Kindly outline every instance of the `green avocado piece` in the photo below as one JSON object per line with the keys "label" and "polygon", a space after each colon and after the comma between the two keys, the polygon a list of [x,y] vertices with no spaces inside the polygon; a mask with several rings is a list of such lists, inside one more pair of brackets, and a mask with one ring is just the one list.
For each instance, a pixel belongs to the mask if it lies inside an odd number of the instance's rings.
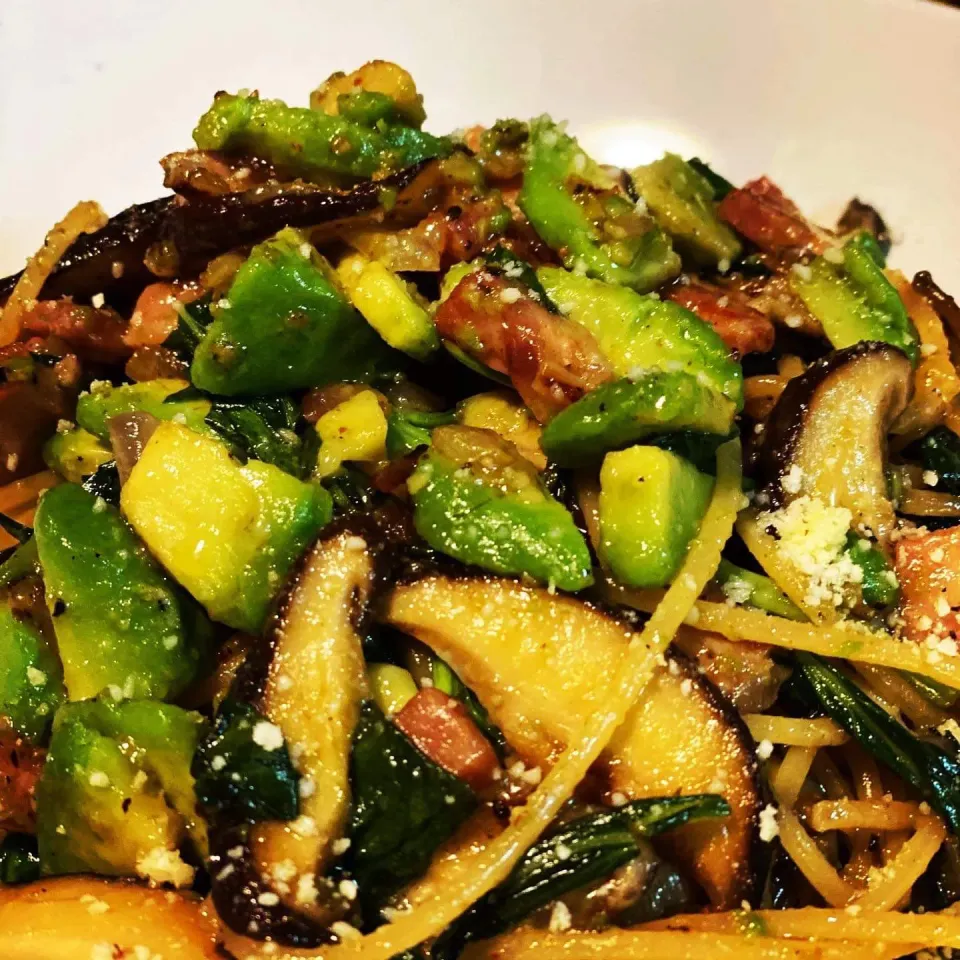
{"label": "green avocado piece", "polygon": [[543,430],[540,443],[548,459],[561,466],[583,466],[599,460],[607,451],[628,446],[648,436],[666,431],[692,430],[727,436],[732,428],[735,411],[733,403],[689,374],[650,372],[635,380],[625,378],[602,385],[556,415]]}
{"label": "green avocado piece", "polygon": [[114,459],[114,453],[96,437],[85,429],[76,427],[63,432],[57,431],[43,446],[43,458],[48,467],[56,472],[69,482],[78,483],[95,472],[102,465]]}
{"label": "green avocado piece", "polygon": [[574,274],[556,267],[541,267],[536,273],[549,296],[569,318],[583,326],[594,335],[603,353],[618,375],[636,379],[639,372],[650,370],[682,371],[711,386],[741,409],[743,402],[743,382],[742,369],[715,330],[693,313],[678,305],[652,296],[643,296],[629,289]]}
{"label": "green avocado piece", "polygon": [[65,698],[61,667],[55,651],[41,633],[26,621],[15,616],[8,604],[0,604],[0,715],[8,720],[18,734],[35,743],[42,741],[52,721],[55,709]]}
{"label": "green avocado piece", "polygon": [[568,511],[545,491],[535,468],[519,454],[514,446],[489,430],[459,426],[442,426],[433,430],[431,448],[422,457],[408,483],[414,503],[414,522],[417,530],[431,546],[459,560],[499,574],[524,575],[571,592],[592,584],[590,550]]}
{"label": "green avocado piece", "polygon": [[65,484],[47,491],[42,497],[35,517],[35,534],[48,605],[52,615],[69,699],[76,700],[91,698],[108,688],[136,697],[165,699],[174,697],[193,681],[206,661],[208,637],[199,613],[155,564],[115,508],[75,484]]}
{"label": "green avocado piece", "polygon": [[368,381],[376,375],[397,370],[398,357],[349,302],[329,264],[294,230],[285,230],[255,248],[238,271],[225,298],[213,307],[214,318],[196,349],[191,369],[191,380],[198,389],[226,396],[280,393],[342,381]]}
{"label": "green avocado piece", "polygon": [[332,516],[331,497],[320,485],[302,482],[274,465],[252,460],[243,465],[232,459],[225,444],[197,434],[177,423],[163,423],[156,429],[121,491],[121,509],[128,520],[166,570],[206,608],[211,618],[240,630],[258,633],[267,615],[269,606],[300,554]]}
{"label": "green avocado piece", "polygon": [[896,289],[886,277],[877,258],[879,249],[872,235],[862,232],[850,238],[840,251],[828,251],[835,259],[818,256],[808,265],[797,264],[790,270],[789,285],[823,326],[825,335],[837,350],[862,341],[886,342],[902,350],[916,366],[919,358],[919,335]]}
{"label": "green avocado piece", "polygon": [[210,108],[200,119],[193,133],[194,141],[199,149],[254,156],[266,160],[290,174],[308,179],[364,179],[397,171],[429,159],[448,155],[453,147],[449,140],[400,123],[389,123],[382,117],[373,125],[361,124],[362,111],[353,111],[351,116],[333,116],[314,109],[290,106],[279,100],[262,100],[255,94],[245,96],[219,93]]}
{"label": "green avocado piece", "polygon": [[698,266],[714,266],[725,260],[729,263],[739,256],[742,246],[731,228],[721,221],[716,213],[714,188],[706,177],[677,154],[666,153],[662,158],[648,165],[635,168],[630,174],[635,186],[660,226],[671,238],[681,254]]}
{"label": "green avocado piece", "polygon": [[583,270],[590,276],[645,292],[655,288],[680,273],[681,263],[667,236],[651,217],[637,210],[636,205],[621,193],[615,180],[582,151],[578,143],[547,116],[531,121],[526,164],[518,203],[538,234],[551,248],[559,252],[567,268]]}
{"label": "green avocado piece", "polygon": [[90,391],[81,395],[77,401],[76,416],[78,425],[103,441],[109,441],[109,419],[120,414],[145,412],[163,421],[176,419],[201,432],[209,432],[203,422],[211,407],[210,401],[202,399],[177,400],[166,402],[168,398],[190,386],[189,381],[173,378],[161,378],[153,380],[116,386],[107,382],[94,382]]}
{"label": "green avocado piece", "polygon": [[684,561],[690,542],[697,533],[710,500],[714,481],[681,458],[657,447],[636,446],[606,455],[600,473],[599,522],[599,554],[602,561],[620,582],[633,587],[653,588],[665,586],[671,581]]}
{"label": "green avocado piece", "polygon": [[158,702],[98,700],[64,705],[56,714],[49,751],[37,790],[38,842],[42,873],[46,875],[88,872],[106,875],[148,876],[157,853],[175,852],[191,828],[203,851],[204,829],[193,810],[195,803],[190,763],[204,724],[200,715]]}

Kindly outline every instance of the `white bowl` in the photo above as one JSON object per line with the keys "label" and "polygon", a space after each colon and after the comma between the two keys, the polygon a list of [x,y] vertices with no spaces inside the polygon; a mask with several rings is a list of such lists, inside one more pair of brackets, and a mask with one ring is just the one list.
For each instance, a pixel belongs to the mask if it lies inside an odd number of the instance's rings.
{"label": "white bowl", "polygon": [[909,272],[929,268],[940,284],[960,295],[960,11],[918,0],[567,0],[541,2],[441,0],[338,2],[322,0],[136,0],[4,0],[0,24],[0,275],[14,271],[39,244],[47,227],[79,199],[96,198],[111,212],[162,193],[159,157],[189,144],[192,125],[218,89],[253,88],[300,104],[327,73],[377,57],[395,59],[412,71],[425,95],[429,127],[438,132],[506,116],[526,117],[545,111],[566,119],[598,158],[626,165],[651,159],[666,149],[702,156],[735,182],[767,172],[809,213],[829,221],[853,194],[880,207],[899,242],[892,262]]}

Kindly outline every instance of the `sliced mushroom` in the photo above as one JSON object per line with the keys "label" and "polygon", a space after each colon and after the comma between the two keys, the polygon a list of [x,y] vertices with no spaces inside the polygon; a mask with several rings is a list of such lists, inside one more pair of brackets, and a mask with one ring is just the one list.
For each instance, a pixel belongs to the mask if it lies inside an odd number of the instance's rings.
{"label": "sliced mushroom", "polygon": [[755,478],[774,509],[804,494],[831,506],[850,509],[855,528],[869,534],[885,545],[895,522],[894,509],[887,494],[885,471],[887,432],[908,402],[912,387],[912,367],[906,355],[886,343],[864,342],[834,352],[810,365],[804,373],[789,382],[771,413],[756,452]]}
{"label": "sliced mushroom", "polygon": [[[390,624],[417,637],[442,657],[477,695],[512,746],[528,764],[550,765],[591,714],[604,708],[607,679],[614,677],[634,631],[627,624],[579,600],[493,578],[460,578],[432,575],[393,589],[384,615]],[[729,908],[751,894],[751,862],[759,804],[752,744],[737,716],[683,658],[672,658],[668,668],[659,670],[639,702],[615,736],[597,772],[608,781],[609,793],[636,797],[717,791],[726,797],[734,812],[728,820],[686,827],[669,838],[672,851],[691,871],[716,906]]]}
{"label": "sliced mushroom", "polygon": [[345,530],[320,541],[307,557],[263,650],[254,650],[238,677],[233,694],[253,703],[269,721],[279,726],[301,776],[300,818],[290,823],[266,823],[220,832],[215,845],[213,899],[222,918],[234,931],[261,939],[268,936],[291,945],[310,946],[332,939],[323,927],[344,915],[349,906],[316,894],[315,876],[322,876],[332,857],[332,845],[344,835],[350,799],[348,769],[351,739],[366,689],[364,660],[357,625],[365,609],[374,581],[374,562],[365,539]]}

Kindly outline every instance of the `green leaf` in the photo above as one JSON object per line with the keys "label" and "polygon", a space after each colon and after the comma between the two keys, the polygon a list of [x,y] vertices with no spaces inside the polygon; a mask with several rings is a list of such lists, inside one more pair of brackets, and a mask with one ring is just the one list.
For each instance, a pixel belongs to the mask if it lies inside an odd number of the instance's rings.
{"label": "green leaf", "polygon": [[121,486],[117,466],[115,460],[109,460],[99,466],[96,471],[85,479],[81,485],[88,492],[104,500],[114,506],[119,506]]}
{"label": "green leaf", "polygon": [[938,746],[921,740],[874,702],[840,671],[825,661],[811,654],[799,652],[796,656],[801,671],[826,713],[879,761],[915,788],[930,805],[945,818],[953,833],[960,833],[960,763]]}
{"label": "green leaf", "polygon": [[953,494],[960,494],[960,438],[946,427],[938,427],[925,437],[920,443],[921,458],[924,469],[934,471],[938,477],[937,488]]}
{"label": "green leaf", "polygon": [[31,539],[33,535],[33,529],[26,525],[3,513],[0,513],[0,528],[7,533],[21,545],[25,543]]}
{"label": "green leaf", "polygon": [[396,459],[407,455],[422,447],[429,446],[431,441],[431,431],[434,427],[452,424],[457,420],[454,412],[405,411],[396,410],[389,415],[386,442],[387,455],[391,459]]}
{"label": "green leaf", "polygon": [[512,928],[534,912],[568,893],[604,879],[640,854],[638,839],[652,837],[695,820],[728,816],[731,808],[722,797],[710,794],[681,797],[653,798],[634,801],[622,807],[588,815],[570,822],[530,847],[506,880],[455,921],[438,939],[431,953],[433,960],[453,960],[469,941],[489,937]]}
{"label": "green leaf", "polygon": [[688,164],[704,177],[710,184],[713,191],[714,200],[718,202],[724,199],[726,195],[735,189],[733,184],[717,173],[706,163],[696,156],[687,160]]}
{"label": "green leaf", "polygon": [[191,361],[197,346],[203,338],[207,328],[213,321],[211,310],[211,297],[207,296],[188,304],[181,304],[177,309],[178,327],[168,338],[165,345],[171,348],[184,360]]}
{"label": "green leaf", "polygon": [[213,730],[198,746],[191,769],[196,781],[196,791],[199,805],[205,816],[229,823],[257,822],[267,820],[285,821],[295,819],[299,812],[298,775],[293,767],[286,744],[277,749],[267,750],[254,741],[253,732],[256,725],[265,718],[250,704],[227,699],[220,709]]}
{"label": "green leaf", "polygon": [[399,729],[389,722],[374,702],[365,700],[354,735],[350,765],[350,776],[353,801],[349,825],[350,847],[341,867],[358,883],[360,904],[366,922],[374,925],[388,897],[425,872],[435,851],[477,807],[477,800],[470,787],[423,755]]}
{"label": "green leaf", "polygon": [[37,846],[37,841],[35,835],[20,833],[8,833],[0,844],[0,884],[12,885],[31,882],[40,879],[40,863]]}
{"label": "green leaf", "polygon": [[242,460],[253,459],[272,464],[293,475],[302,479],[301,441],[295,431],[299,418],[299,409],[289,397],[270,397],[244,401],[215,400],[204,422],[229,445],[234,456]]}

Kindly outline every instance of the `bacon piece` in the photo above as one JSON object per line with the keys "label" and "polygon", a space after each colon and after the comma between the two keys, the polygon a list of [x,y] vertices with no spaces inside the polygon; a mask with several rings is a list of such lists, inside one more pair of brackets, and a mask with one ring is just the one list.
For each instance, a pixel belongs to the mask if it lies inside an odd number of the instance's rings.
{"label": "bacon piece", "polygon": [[36,818],[35,790],[43,767],[45,752],[32,746],[9,730],[0,733],[0,830],[26,832],[33,832]]}
{"label": "bacon piece", "polygon": [[775,337],[775,331],[772,323],[764,314],[750,306],[746,297],[738,291],[724,288],[700,281],[693,281],[685,285],[677,285],[668,292],[668,299],[691,311],[713,327],[727,346],[742,356],[751,353],[765,353],[772,349]]}
{"label": "bacon piece", "polygon": [[478,271],[465,276],[437,312],[435,320],[438,332],[491,369],[508,376],[526,404],[540,422],[544,422],[591,390],[614,378],[613,372],[592,335],[573,321],[549,312],[517,286],[488,271]]}
{"label": "bacon piece", "polygon": [[214,196],[250,190],[264,183],[273,176],[273,171],[261,161],[238,161],[223,157],[214,152],[197,150],[170,153],[160,161],[165,173],[163,186],[177,191],[194,190]]}
{"label": "bacon piece", "polygon": [[498,766],[498,760],[491,746],[459,701],[437,689],[425,687],[418,692],[393,719],[395,723],[425,755],[448,771],[466,782],[477,791],[493,783],[493,774]]}
{"label": "bacon piece", "polygon": [[719,216],[764,251],[780,253],[797,248],[809,248],[818,253],[822,252],[825,245],[821,236],[803,215],[798,207],[770,180],[764,176],[730,192],[721,202],[718,209]]}
{"label": "bacon piece", "polygon": [[138,298],[131,316],[129,326],[124,335],[124,342],[128,347],[157,346],[163,343],[178,326],[178,309],[180,305],[190,303],[201,297],[204,291],[196,284],[158,282],[146,286]]}
{"label": "bacon piece", "polygon": [[942,640],[956,640],[960,635],[960,526],[902,539],[896,545],[896,572],[902,595],[900,612],[903,618],[903,632],[906,637],[918,643],[925,643],[929,640],[934,646]]}
{"label": "bacon piece", "polygon": [[130,356],[131,349],[124,341],[126,323],[120,315],[108,307],[99,308],[77,305],[69,297],[56,300],[37,300],[24,315],[21,330],[21,339],[32,337],[55,337],[64,342],[83,359],[106,363],[112,363]]}

